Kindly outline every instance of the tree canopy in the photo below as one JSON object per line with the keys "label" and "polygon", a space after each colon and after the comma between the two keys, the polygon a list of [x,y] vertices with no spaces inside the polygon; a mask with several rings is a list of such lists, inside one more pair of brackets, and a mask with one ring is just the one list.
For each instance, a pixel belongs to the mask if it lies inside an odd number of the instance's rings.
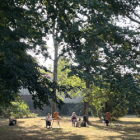
{"label": "tree canopy", "polygon": [[[43,70],[48,71],[46,68],[39,65],[32,56],[27,53],[28,50],[34,50],[37,55],[40,51],[45,57],[48,57],[48,53],[46,48],[46,44],[43,40],[43,37],[45,37],[45,34],[43,30],[43,24],[46,23],[42,16],[38,11],[42,6],[36,1],[22,1],[14,0],[16,1],[10,0],[0,0],[0,57],[0,81],[1,85],[0,90],[0,97],[1,95],[0,103],[3,105],[10,103],[10,101],[14,101],[15,97],[19,94],[16,93],[22,88],[27,88],[32,95],[35,102],[35,107],[41,108],[43,104],[49,105],[49,99],[51,99],[58,103],[59,107],[64,103],[54,95],[52,90],[54,86],[58,87],[59,86],[52,82],[48,79],[42,76],[39,69],[45,69]],[[38,44],[40,48],[37,49]],[[61,87],[58,89],[61,90]]]}
{"label": "tree canopy", "polygon": [[[80,13],[80,16],[85,17],[85,22],[85,23],[82,22],[84,19],[81,18],[72,24],[75,25],[75,30],[71,30],[69,34],[71,35],[71,40],[63,50],[67,58],[71,57],[71,58],[75,64],[70,67],[71,69],[70,76],[76,74],[82,79],[90,81],[90,83],[102,89],[107,88],[112,92],[121,93],[116,95],[115,99],[119,99],[121,96],[125,96],[129,102],[129,105],[132,105],[137,102],[139,105],[140,93],[140,89],[138,85],[138,74],[140,70],[139,65],[138,57],[140,53],[138,49],[139,45],[139,24],[136,30],[133,30],[128,27],[120,27],[115,24],[121,15],[122,19],[127,17],[131,21],[138,23],[140,22],[139,14],[137,13],[135,9],[139,3],[139,1],[107,1],[103,1],[97,0],[95,1],[87,1],[85,2],[81,1],[77,1],[77,5],[79,5],[79,10],[78,7],[76,13]],[[107,86],[108,83],[111,86]]]}
{"label": "tree canopy", "polygon": [[[75,65],[70,66],[71,70],[70,75],[77,75],[82,79],[87,80],[102,88],[106,88],[106,83],[110,84],[109,90],[112,92],[120,92],[132,103],[139,101],[140,96],[139,95],[140,90],[138,84],[137,73],[140,71],[138,58],[139,52],[137,49],[139,44],[138,40],[139,36],[139,15],[136,11],[136,7],[140,4],[139,0],[94,0],[43,0],[27,1],[23,0],[20,1],[16,0],[0,0],[0,67],[0,82],[4,88],[3,94],[4,93],[6,102],[14,99],[14,96],[21,87],[28,88],[29,92],[32,94],[35,101],[35,105],[39,107],[44,103],[48,105],[50,98],[60,105],[63,102],[57,98],[53,92],[54,86],[60,91],[65,91],[64,86],[60,86],[46,78],[42,77],[39,69],[46,69],[37,64],[33,58],[27,53],[27,50],[34,50],[36,54],[42,53],[47,58],[49,55],[43,37],[51,33],[55,30],[55,38],[62,47],[62,53],[61,55],[73,61]],[[122,18],[126,18],[138,24],[137,30],[133,30],[128,27],[120,27],[115,24],[116,20],[120,20],[120,15]],[[116,98],[121,95],[117,94]],[[6,97],[10,98],[6,101]],[[99,76],[103,77],[100,80]],[[7,93],[5,95],[5,88]],[[32,93],[36,92],[36,94]]]}

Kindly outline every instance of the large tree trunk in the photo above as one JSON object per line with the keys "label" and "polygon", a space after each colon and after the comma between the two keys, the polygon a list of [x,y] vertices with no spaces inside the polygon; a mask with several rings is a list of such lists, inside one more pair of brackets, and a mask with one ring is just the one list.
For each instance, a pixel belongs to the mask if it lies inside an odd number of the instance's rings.
{"label": "large tree trunk", "polygon": [[[86,115],[87,119],[88,123],[89,121],[88,117],[89,109],[89,103],[84,101],[84,115]],[[86,83],[86,87],[88,90],[89,86],[89,81],[87,79]]]}
{"label": "large tree trunk", "polygon": [[[57,72],[58,58],[58,44],[56,40],[55,39],[54,35],[53,35],[54,49],[55,50],[54,55],[54,66],[53,77],[53,81],[56,82],[57,82]],[[51,110],[52,114],[52,117],[55,117],[53,116],[55,111],[56,111],[56,103],[54,102],[52,102],[52,112]],[[56,96],[56,90],[54,87],[53,91],[54,89],[54,93]]]}

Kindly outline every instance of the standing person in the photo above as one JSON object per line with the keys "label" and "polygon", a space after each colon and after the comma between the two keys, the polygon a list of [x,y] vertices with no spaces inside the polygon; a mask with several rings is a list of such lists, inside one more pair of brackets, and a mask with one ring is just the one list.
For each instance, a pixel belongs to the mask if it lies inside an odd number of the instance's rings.
{"label": "standing person", "polygon": [[14,121],[16,126],[17,123],[17,120],[11,117],[13,116],[10,114],[9,119],[10,122]]}
{"label": "standing person", "polygon": [[48,125],[50,129],[52,118],[49,112],[48,115],[46,118],[46,129]]}
{"label": "standing person", "polygon": [[73,124],[75,128],[75,124],[77,121],[77,117],[75,112],[73,112],[71,117],[72,125],[73,127]]}

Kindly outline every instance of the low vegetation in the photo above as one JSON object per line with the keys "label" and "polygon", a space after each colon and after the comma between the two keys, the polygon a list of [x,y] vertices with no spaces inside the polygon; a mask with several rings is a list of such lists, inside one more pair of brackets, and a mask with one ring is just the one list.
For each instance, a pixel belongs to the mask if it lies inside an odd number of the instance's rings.
{"label": "low vegetation", "polygon": [[16,118],[23,118],[27,117],[28,118],[32,118],[37,117],[38,114],[32,113],[30,111],[29,107],[25,101],[23,101],[18,97],[17,97],[15,102],[12,102],[6,106],[0,106],[0,111],[2,112],[2,116],[6,118],[8,118],[11,113],[13,117]]}

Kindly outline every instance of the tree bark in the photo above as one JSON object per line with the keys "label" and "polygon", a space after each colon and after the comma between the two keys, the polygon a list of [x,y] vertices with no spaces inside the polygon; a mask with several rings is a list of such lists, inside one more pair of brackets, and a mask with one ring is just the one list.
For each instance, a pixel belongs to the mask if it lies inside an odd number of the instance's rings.
{"label": "tree bark", "polygon": [[[54,35],[53,35],[54,49],[55,53],[54,51],[54,65],[53,76],[53,80],[56,84],[57,80],[57,73],[58,59],[58,44],[56,40]],[[55,111],[56,111],[56,103],[52,101],[52,112],[51,110],[52,114],[52,117],[55,117],[53,116]],[[55,96],[56,94],[56,88],[53,89]]]}
{"label": "tree bark", "polygon": [[[84,101],[84,116],[85,114],[88,122],[89,122],[88,116],[89,117],[88,115],[89,111],[89,103],[86,101]],[[87,79],[86,83],[86,87],[88,90],[89,86],[89,81]]]}

